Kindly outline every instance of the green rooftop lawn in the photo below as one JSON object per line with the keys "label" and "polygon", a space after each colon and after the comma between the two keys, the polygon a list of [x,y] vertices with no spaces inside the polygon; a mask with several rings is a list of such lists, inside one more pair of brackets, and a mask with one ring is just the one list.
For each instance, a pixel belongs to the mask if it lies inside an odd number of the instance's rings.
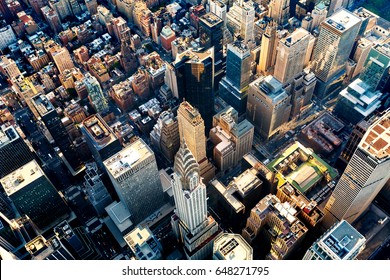
{"label": "green rooftop lawn", "polygon": [[[297,167],[297,169],[293,172],[299,172],[301,168],[305,165],[309,165],[315,169],[317,176],[312,180],[303,188],[296,182],[287,176],[285,177],[278,172],[275,177],[278,179],[278,187],[284,185],[287,181],[291,184],[298,190],[302,193],[304,193],[311,188],[314,184],[318,182],[318,181],[325,172],[328,171],[331,178],[334,179],[338,175],[337,171],[336,171],[323,160],[314,153],[312,153],[313,158]],[[274,166],[276,166],[291,154],[298,148],[297,143],[294,144],[284,151],[282,155],[271,162],[267,166],[271,171],[275,171]]]}

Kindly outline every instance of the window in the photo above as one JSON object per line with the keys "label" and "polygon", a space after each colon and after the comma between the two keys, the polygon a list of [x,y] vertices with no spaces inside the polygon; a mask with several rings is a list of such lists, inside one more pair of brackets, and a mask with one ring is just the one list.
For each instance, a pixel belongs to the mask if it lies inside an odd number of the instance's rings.
{"label": "window", "polygon": [[197,186],[198,180],[198,176],[197,174],[193,174],[190,179],[190,186],[191,188],[195,188]]}

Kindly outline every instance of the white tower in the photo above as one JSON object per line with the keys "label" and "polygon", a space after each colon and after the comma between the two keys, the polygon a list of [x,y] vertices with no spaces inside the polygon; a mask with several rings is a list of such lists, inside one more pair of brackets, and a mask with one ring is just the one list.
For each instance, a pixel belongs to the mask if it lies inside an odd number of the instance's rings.
{"label": "white tower", "polygon": [[212,217],[207,214],[207,204],[206,187],[199,175],[199,165],[195,158],[183,139],[180,148],[175,158],[173,181],[172,180],[174,198],[176,207],[175,213],[172,217],[172,225],[179,239],[184,245],[184,249],[187,259],[203,259],[211,257],[212,251],[213,241],[219,232],[218,225]]}

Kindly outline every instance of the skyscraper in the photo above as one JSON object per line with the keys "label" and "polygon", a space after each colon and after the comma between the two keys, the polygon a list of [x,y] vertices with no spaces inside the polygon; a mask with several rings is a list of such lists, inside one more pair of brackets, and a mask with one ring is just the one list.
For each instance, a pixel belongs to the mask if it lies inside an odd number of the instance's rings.
{"label": "skyscraper", "polygon": [[59,148],[62,154],[61,157],[66,165],[73,175],[75,175],[82,170],[83,164],[78,153],[77,153],[74,145],[64,125],[61,120],[61,119],[53,105],[50,102],[45,95],[40,95],[32,98],[32,101],[38,113],[54,140],[56,144]]}
{"label": "skyscraper", "polygon": [[336,221],[340,221],[343,219],[351,223],[357,219],[368,207],[390,177],[390,149],[390,110],[371,125],[367,130],[335,188],[328,202],[325,207],[325,221],[327,225],[331,225]]}
{"label": "skyscraper", "polygon": [[81,8],[77,0],[67,0],[68,3],[71,8],[72,12],[74,16],[78,15],[82,12],[81,9]]}
{"label": "skyscraper", "polygon": [[242,230],[242,235],[252,246],[261,235],[265,237],[260,241],[266,243],[261,246],[270,246],[270,250],[265,259],[276,260],[286,259],[292,252],[298,248],[305,236],[308,230],[301,220],[297,216],[297,211],[290,203],[286,202],[282,203],[276,196],[270,194],[265,197],[252,209],[245,228]]}
{"label": "skyscraper", "polygon": [[97,0],[85,0],[86,7],[91,16],[97,13]]}
{"label": "skyscraper", "polygon": [[214,116],[213,121],[213,127],[210,132],[210,140],[214,143],[213,156],[215,162],[220,171],[225,171],[235,166],[242,158],[246,154],[251,151],[253,142],[254,126],[249,121],[245,119],[238,123],[238,112],[229,106]]}
{"label": "skyscraper", "polygon": [[130,36],[124,36],[126,37],[121,40],[121,54],[120,61],[121,65],[127,74],[132,74],[137,70],[138,62],[137,58],[131,46],[131,43]]}
{"label": "skyscraper", "polygon": [[88,198],[92,205],[95,209],[97,214],[101,215],[105,214],[105,207],[112,203],[112,199],[101,179],[96,163],[90,163],[86,165],[86,173],[84,177],[85,181],[84,185],[85,187]]}
{"label": "skyscraper", "polygon": [[229,10],[227,14],[227,27],[232,34],[233,34],[236,39],[238,38],[243,39],[244,43],[248,43],[248,41],[254,41],[254,29],[255,9],[252,1],[243,2],[245,0],[239,0],[234,2],[233,1],[233,5]]}
{"label": "skyscraper", "polygon": [[22,259],[28,258],[28,254],[25,248],[25,244],[30,241],[38,235],[38,229],[28,216],[24,215],[16,219],[8,219],[4,214],[0,212],[0,246],[9,252],[15,255],[17,258]]}
{"label": "skyscraper", "polygon": [[390,75],[389,71],[390,67],[390,44],[389,43],[385,44],[379,44],[373,47],[370,51],[361,74],[359,78],[369,85],[373,90],[377,90],[377,89],[381,90],[385,88],[388,84],[390,80]]}
{"label": "skyscraper", "polygon": [[355,125],[353,130],[344,148],[339,157],[340,160],[346,165],[348,164],[360,142],[367,130],[372,124],[375,120],[377,116],[373,116],[368,118],[361,121]]}
{"label": "skyscraper", "polygon": [[34,155],[24,141],[19,135],[13,126],[6,127],[2,126],[0,129],[0,178],[8,174],[34,159]]}
{"label": "skyscraper", "polygon": [[193,107],[186,100],[180,104],[178,111],[178,120],[180,137],[181,141],[185,140],[188,146],[199,165],[199,174],[203,177],[206,184],[214,177],[215,173],[215,169],[213,165],[209,162],[206,153],[206,144],[205,129],[204,122],[201,115],[198,110]]}
{"label": "skyscraper", "polygon": [[364,82],[358,78],[351,83],[339,93],[336,105],[333,111],[335,115],[347,123],[351,123],[354,125],[371,115],[377,110],[381,107],[381,101],[382,93],[379,91],[374,91]]}
{"label": "skyscraper", "polygon": [[170,51],[171,49],[171,44],[176,38],[175,32],[167,25],[163,27],[160,34],[160,39],[161,45],[166,51]]}
{"label": "skyscraper", "polygon": [[222,98],[230,105],[236,109],[240,115],[244,114],[246,110],[247,96],[247,92],[251,77],[251,55],[248,47],[240,41],[236,41],[235,43],[227,45],[226,75],[220,82],[219,93]]}
{"label": "skyscraper", "polygon": [[200,46],[207,49],[214,47],[214,60],[217,61],[222,59],[223,42],[223,22],[221,18],[212,13],[207,13],[199,18],[199,30]]}
{"label": "skyscraper", "polygon": [[50,6],[45,6],[41,8],[42,13],[45,19],[48,23],[51,29],[56,33],[58,33],[62,31],[62,28],[60,18],[56,11],[50,8],[48,7]]}
{"label": "skyscraper", "polygon": [[176,56],[176,59],[173,65],[175,69],[175,78],[180,100],[184,99],[190,103],[193,106],[198,109],[204,121],[207,135],[211,126],[214,113],[214,94],[213,90],[214,86],[214,50],[212,48],[202,52],[190,49]]}
{"label": "skyscraper", "polygon": [[311,32],[316,29],[317,31],[321,22],[325,20],[327,16],[328,12],[327,7],[323,1],[318,1],[315,5],[310,15],[306,16],[303,20],[302,25],[305,29]]}
{"label": "skyscraper", "polygon": [[55,10],[62,20],[69,16],[71,16],[72,10],[71,12],[71,8],[67,0],[49,0],[49,6],[54,10]]}
{"label": "skyscraper", "polygon": [[360,252],[364,249],[366,240],[363,235],[362,235],[346,221],[343,220],[335,224],[316,241],[308,250],[302,260],[351,260],[355,259]]}
{"label": "skyscraper", "polygon": [[281,83],[272,76],[261,76],[250,84],[249,88],[247,108],[247,119],[250,120],[255,127],[255,129],[263,138],[268,139],[274,135],[279,131],[280,126],[288,121],[291,109],[291,103],[290,105],[291,96],[289,96],[283,88]]}
{"label": "skyscraper", "polygon": [[113,133],[111,129],[98,113],[97,115],[92,115],[87,118],[82,122],[81,131],[85,137],[88,146],[91,151],[92,155],[94,159],[97,163],[100,168],[103,168],[103,162],[107,159],[120,151],[122,147],[117,136]]}
{"label": "skyscraper", "polygon": [[342,74],[352,49],[362,21],[352,13],[344,9],[341,9],[321,23],[320,33],[313,55],[313,70],[319,81],[317,84],[319,97],[330,91],[338,87],[337,83],[337,79]]}
{"label": "skyscraper", "polygon": [[164,156],[168,161],[173,162],[174,157],[178,150],[180,145],[180,139],[178,123],[177,118],[175,118],[173,113],[169,111],[165,111],[161,113],[153,130],[150,134],[152,144],[160,150]]}
{"label": "skyscraper", "polygon": [[269,11],[268,16],[275,20],[278,24],[283,26],[287,24],[290,16],[290,0],[271,0],[268,5]]}
{"label": "skyscraper", "polygon": [[[328,14],[331,15],[335,12],[340,8],[343,7],[343,1],[346,1],[344,0],[330,0],[328,1],[329,5],[329,10]],[[344,6],[345,8],[345,5]]]}
{"label": "skyscraper", "polygon": [[22,74],[21,73],[16,63],[13,59],[3,55],[3,56],[0,57],[0,71],[7,77],[11,80],[14,78],[15,78]]}
{"label": "skyscraper", "polygon": [[172,186],[176,208],[174,216],[172,216],[172,224],[175,232],[178,238],[184,245],[184,249],[187,259],[195,260],[204,259],[211,257],[213,241],[220,231],[216,222],[207,212],[207,206],[206,187],[200,175],[199,165],[183,139],[180,148],[176,155],[174,165],[173,186]]}
{"label": "skyscraper", "polygon": [[209,11],[217,16],[221,19],[222,19],[224,26],[226,23],[227,6],[230,5],[226,2],[228,1],[219,0],[208,0]]}
{"label": "skyscraper", "polygon": [[108,111],[109,109],[107,101],[105,96],[104,95],[100,85],[96,78],[89,73],[87,73],[83,81],[86,86],[88,93],[88,98],[91,104],[97,113],[104,113]]}
{"label": "skyscraper", "polygon": [[73,63],[73,61],[66,47],[62,47],[58,45],[55,45],[48,50],[52,58],[60,73],[67,69],[70,69],[75,67]]}
{"label": "skyscraper", "polygon": [[306,69],[297,75],[288,83],[284,84],[284,88],[287,93],[291,96],[291,104],[292,106],[290,115],[290,119],[294,119],[296,117],[300,115],[304,107],[311,104],[311,100],[314,92],[317,81],[317,79],[314,73],[310,72],[309,69]]}
{"label": "skyscraper", "polygon": [[18,169],[12,173],[5,176],[0,181],[6,193],[13,202],[20,214],[26,214],[37,226],[42,231],[46,231],[69,216],[69,209],[60,195],[39,166],[35,160],[33,160]]}
{"label": "skyscraper", "polygon": [[0,0],[0,10],[4,18],[8,24],[11,24],[13,20],[13,17],[11,12],[7,4],[7,1],[5,0]]}
{"label": "skyscraper", "polygon": [[277,37],[277,24],[275,21],[271,21],[267,26],[265,32],[262,37],[261,44],[261,49],[260,54],[259,63],[257,67],[257,73],[265,75],[273,73],[273,68],[275,64],[276,57]]}
{"label": "skyscraper", "polygon": [[121,201],[129,209],[131,216],[131,220],[135,226],[142,221],[162,206],[164,202],[163,191],[160,180],[156,160],[153,151],[146,145],[142,139],[138,139],[122,150],[113,156],[107,159],[104,163],[106,169],[117,193]]}
{"label": "skyscraper", "polygon": [[276,63],[275,66],[274,77],[278,80],[283,84],[290,82],[298,75],[302,73],[304,67],[306,55],[307,55],[310,38],[310,33],[302,28],[298,28],[292,33],[288,36],[280,40],[277,49]]}

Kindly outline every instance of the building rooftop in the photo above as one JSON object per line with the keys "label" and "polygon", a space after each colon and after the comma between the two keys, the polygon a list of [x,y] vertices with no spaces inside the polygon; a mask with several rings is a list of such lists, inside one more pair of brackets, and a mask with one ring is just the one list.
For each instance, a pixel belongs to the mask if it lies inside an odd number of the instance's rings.
{"label": "building rooftop", "polygon": [[162,247],[158,244],[149,228],[138,227],[124,237],[126,242],[138,259],[144,260],[157,259],[161,258],[160,247]]}
{"label": "building rooftop", "polygon": [[211,49],[207,49],[209,50],[199,52],[192,49],[189,49],[179,54],[177,54],[176,59],[174,63],[175,64],[182,62],[183,59],[185,62],[186,63],[203,63],[204,60],[208,58],[211,58],[212,54],[212,53]]}
{"label": "building rooftop", "polygon": [[305,128],[302,130],[302,134],[306,137],[306,141],[312,143],[316,146],[322,151],[328,152],[332,152],[334,149],[342,144],[342,141],[336,134],[340,132],[343,127],[344,129],[344,124],[340,121],[327,112],[326,112],[312,122]]}
{"label": "building rooftop", "polygon": [[200,17],[200,21],[201,21],[207,25],[209,27],[213,27],[219,25],[221,25],[223,23],[222,19],[218,17],[218,16],[211,12],[208,13]]}
{"label": "building rooftop", "polygon": [[215,259],[230,260],[253,260],[253,249],[245,240],[240,234],[224,233],[220,233],[214,241],[214,248],[213,250]]}
{"label": "building rooftop", "polygon": [[333,259],[348,259],[348,254],[356,250],[356,248],[361,247],[362,243],[365,243],[365,238],[353,227],[347,222],[344,219],[332,228],[322,237],[318,243],[319,246],[324,248],[329,254],[330,252]]}
{"label": "building rooftop", "polygon": [[39,235],[25,245],[27,252],[29,252],[34,260],[45,260],[43,259],[56,260],[58,259],[63,260],[68,260],[72,259],[74,260],[73,256],[69,252],[69,251],[64,248],[61,243],[60,240],[55,237],[46,240],[43,236]]}
{"label": "building rooftop", "polygon": [[287,37],[280,40],[282,44],[284,44],[288,47],[290,47],[301,41],[303,39],[309,36],[310,34],[308,31],[302,28],[299,28],[297,29]]}
{"label": "building rooftop", "polygon": [[252,169],[248,169],[242,173],[237,177],[236,177],[230,182],[228,186],[232,187],[238,191],[241,197],[244,197],[255,188],[259,187],[262,183],[262,182],[257,176],[257,170],[254,168],[250,168]]}
{"label": "building rooftop", "polygon": [[198,110],[195,108],[189,103],[185,101],[181,103],[179,107],[178,112],[181,112],[182,115],[195,126],[200,123],[204,121],[203,120]]}
{"label": "building rooftop", "polygon": [[380,161],[389,159],[390,155],[390,110],[386,110],[388,111],[380,118],[369,128],[367,132],[363,137],[359,145],[359,147],[375,159],[380,160]]}
{"label": "building rooftop", "polygon": [[44,175],[43,171],[41,169],[35,160],[33,160],[16,170],[1,179],[0,181],[7,195],[10,196],[28,185]]}
{"label": "building rooftop", "polygon": [[346,31],[352,27],[358,24],[360,24],[361,20],[360,18],[345,9],[340,9],[337,11],[323,22],[322,25],[330,27],[331,29],[335,30],[340,33],[342,33]]}
{"label": "building rooftop", "polygon": [[0,129],[0,148],[4,147],[5,146],[15,140],[20,138],[19,134],[17,132],[13,126],[5,127],[6,126],[1,126]]}
{"label": "building rooftop", "polygon": [[129,211],[123,203],[114,201],[109,205],[105,208],[106,211],[118,229],[122,232],[126,231],[127,229],[131,227],[133,223],[132,223],[130,219],[131,215]]}
{"label": "building rooftop", "polygon": [[228,44],[228,51],[232,51],[234,54],[238,56],[242,59],[250,55],[250,51],[247,45],[245,44],[241,41],[235,41],[234,43],[230,44]]}
{"label": "building rooftop", "polygon": [[265,197],[252,209],[256,214],[258,216],[263,220],[266,216],[272,214],[282,221],[286,221],[285,228],[284,232],[275,232],[271,227],[270,232],[271,234],[276,236],[287,241],[287,246],[291,247],[299,238],[305,234],[308,230],[304,225],[297,217],[297,210],[287,201],[283,203],[274,195],[269,194]]}
{"label": "building rooftop", "polygon": [[233,207],[235,212],[237,213],[241,212],[245,210],[245,207],[242,202],[241,202],[233,195],[236,191],[234,188],[230,188],[221,183],[219,180],[215,179],[210,182],[210,184],[214,186],[214,187],[225,199],[230,205],[232,207]]}
{"label": "building rooftop", "polygon": [[160,35],[161,36],[165,37],[166,38],[176,34],[174,32],[170,27],[171,26],[165,25],[162,29]]}
{"label": "building rooftop", "polygon": [[366,117],[371,114],[377,109],[381,106],[381,101],[380,99],[383,94],[379,91],[374,91],[376,92],[371,91],[369,85],[364,82],[360,79],[357,79],[350,83],[348,87],[344,89],[340,93],[340,97],[347,99],[350,102],[354,104],[354,109],[358,112],[363,116]]}
{"label": "building rooftop", "polygon": [[315,225],[321,221],[323,220],[324,214],[318,207],[316,201],[311,200],[311,201],[305,196],[300,193],[293,187],[289,184],[288,183],[284,185],[283,185],[280,190],[281,191],[286,195],[287,195],[289,199],[289,203],[296,207],[305,213],[307,218],[311,221],[313,225]]}
{"label": "building rooftop", "polygon": [[140,245],[150,238],[152,235],[152,234],[148,228],[142,228],[138,227],[124,237],[130,248],[131,247],[133,250],[135,244],[139,244]]}
{"label": "building rooftop", "polygon": [[103,148],[115,141],[117,138],[105,121],[103,120],[99,114],[95,114],[97,115],[92,115],[84,120],[82,123],[85,130],[88,134],[93,140],[93,144],[98,150]]}
{"label": "building rooftop", "polygon": [[252,84],[262,93],[271,98],[273,103],[277,103],[278,102],[288,96],[287,95],[287,94],[283,88],[283,84],[271,75],[268,76],[262,76],[255,80]]}
{"label": "building rooftop", "polygon": [[45,238],[44,237],[40,235],[41,236],[38,236],[26,244],[25,246],[28,252],[32,255],[37,255],[41,253],[45,252],[45,255],[49,255],[51,253],[55,251],[47,245],[47,242]]}
{"label": "building rooftop", "polygon": [[117,178],[124,174],[124,173],[134,169],[135,168],[146,159],[154,155],[153,151],[150,148],[142,139],[138,139],[113,156],[103,162],[107,170],[111,175],[112,177]]}
{"label": "building rooftop", "polygon": [[40,95],[32,98],[32,101],[40,116],[42,117],[56,109],[54,107],[52,104],[45,95]]}
{"label": "building rooftop", "polygon": [[296,188],[299,192],[303,194],[310,190],[315,185],[325,176],[328,182],[337,176],[337,172],[311,150],[305,147],[300,142],[295,142],[295,143],[283,151],[281,155],[267,165],[270,170],[277,172],[276,177],[278,180],[278,188],[287,182]]}

